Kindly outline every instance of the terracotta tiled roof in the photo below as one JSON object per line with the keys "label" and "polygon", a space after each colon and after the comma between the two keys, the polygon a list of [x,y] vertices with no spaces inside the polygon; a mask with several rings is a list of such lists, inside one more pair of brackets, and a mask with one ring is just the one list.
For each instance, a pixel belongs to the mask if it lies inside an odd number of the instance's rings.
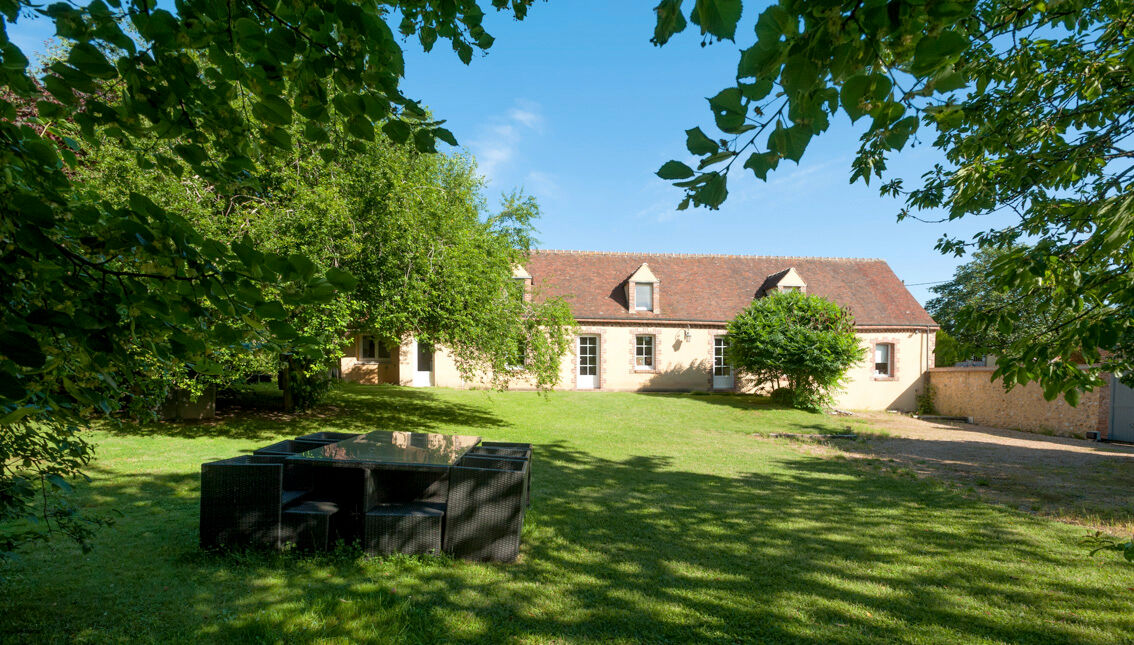
{"label": "terracotta tiled roof", "polygon": [[[581,320],[595,319],[726,322],[748,305],[770,276],[794,267],[807,286],[807,293],[822,296],[850,309],[858,326],[917,326],[936,325],[883,260],[864,259],[717,255],[622,253],[536,250],[524,267],[532,276],[538,294],[563,296],[570,302],[575,318]],[[644,261],[659,280],[659,312],[628,312],[624,282]]]}

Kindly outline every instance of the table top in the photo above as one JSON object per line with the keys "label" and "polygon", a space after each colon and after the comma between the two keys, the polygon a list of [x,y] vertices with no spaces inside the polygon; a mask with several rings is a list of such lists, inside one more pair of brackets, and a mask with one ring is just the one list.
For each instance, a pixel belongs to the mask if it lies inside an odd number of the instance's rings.
{"label": "table top", "polygon": [[290,459],[323,463],[329,465],[382,465],[438,468],[451,466],[463,455],[480,441],[480,436],[451,435],[397,431],[377,431],[351,438],[293,455]]}

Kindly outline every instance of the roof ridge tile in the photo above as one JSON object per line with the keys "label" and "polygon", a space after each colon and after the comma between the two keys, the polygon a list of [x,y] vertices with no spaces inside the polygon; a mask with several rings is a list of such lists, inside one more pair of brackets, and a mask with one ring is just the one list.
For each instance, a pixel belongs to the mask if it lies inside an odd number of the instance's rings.
{"label": "roof ridge tile", "polygon": [[558,254],[569,255],[620,256],[643,256],[685,258],[715,258],[797,260],[810,260],[856,262],[886,262],[881,258],[852,257],[806,256],[787,256],[743,254],[691,253],[602,251],[558,249],[531,249],[532,253]]}

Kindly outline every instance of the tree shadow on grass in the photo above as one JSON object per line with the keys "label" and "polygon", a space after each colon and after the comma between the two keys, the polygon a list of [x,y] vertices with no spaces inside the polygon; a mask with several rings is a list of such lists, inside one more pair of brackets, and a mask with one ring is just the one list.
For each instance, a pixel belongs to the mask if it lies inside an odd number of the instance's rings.
{"label": "tree shadow on grass", "polygon": [[426,389],[407,388],[395,386],[355,386],[335,388],[323,404],[309,411],[289,413],[273,409],[256,409],[249,404],[218,410],[217,418],[204,421],[106,425],[107,433],[123,436],[160,436],[184,438],[219,437],[254,440],[267,440],[285,436],[297,436],[326,430],[363,433],[379,430],[399,430],[426,432],[442,426],[460,426],[472,428],[493,428],[508,425],[495,415],[480,408],[443,399]]}
{"label": "tree shadow on grass", "polygon": [[847,418],[829,415],[822,412],[809,412],[774,402],[768,397],[749,394],[696,392],[682,393],[638,392],[634,396],[687,399],[699,403],[722,406],[757,413],[769,413],[778,415],[774,422],[775,430],[770,429],[763,424],[759,416],[753,416],[752,433],[760,434],[773,432],[793,432],[805,434],[825,434],[855,432]]}
{"label": "tree shadow on grass", "polygon": [[[196,550],[196,474],[107,474],[87,493],[93,506],[124,508],[124,520],[101,536],[97,551],[75,568],[62,563],[32,570],[43,577],[26,593],[12,593],[13,605],[0,627],[14,638],[53,640],[83,631],[91,637],[192,638],[204,641],[280,641],[477,642],[532,641],[885,643],[915,640],[966,642],[1118,642],[1133,629],[1134,601],[1117,595],[1107,567],[1057,543],[1043,523],[962,497],[930,483],[869,473],[849,461],[778,455],[779,467],[734,477],[674,470],[670,458],[644,455],[609,461],[557,442],[537,447],[533,497],[521,562],[511,565],[486,565],[435,558],[366,559],[350,555],[210,554]],[[48,605],[55,589],[68,593],[65,609]],[[107,579],[135,585],[127,594],[117,592]]]}

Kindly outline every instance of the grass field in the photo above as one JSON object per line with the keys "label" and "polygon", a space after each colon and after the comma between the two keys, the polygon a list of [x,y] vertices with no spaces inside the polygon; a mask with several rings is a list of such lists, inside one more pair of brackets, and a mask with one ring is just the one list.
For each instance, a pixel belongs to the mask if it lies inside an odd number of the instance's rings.
{"label": "grass field", "polygon": [[[1134,568],[1113,557],[1090,557],[1075,543],[1084,530],[974,499],[945,484],[919,479],[801,443],[759,436],[774,432],[842,432],[848,420],[779,409],[741,397],[604,393],[501,393],[346,386],[315,414],[246,413],[228,416],[217,423],[131,427],[97,433],[98,459],[79,495],[93,513],[122,512],[114,527],[102,530],[89,556],[62,542],[28,550],[0,584],[0,639],[13,642],[201,641],[206,642],[416,642],[980,643],[1121,643],[1134,641]],[[514,565],[484,565],[437,558],[368,559],[348,550],[326,555],[201,553],[196,547],[199,463],[248,451],[275,440],[318,430],[366,431],[379,428],[458,432],[538,443],[522,559]]]}

